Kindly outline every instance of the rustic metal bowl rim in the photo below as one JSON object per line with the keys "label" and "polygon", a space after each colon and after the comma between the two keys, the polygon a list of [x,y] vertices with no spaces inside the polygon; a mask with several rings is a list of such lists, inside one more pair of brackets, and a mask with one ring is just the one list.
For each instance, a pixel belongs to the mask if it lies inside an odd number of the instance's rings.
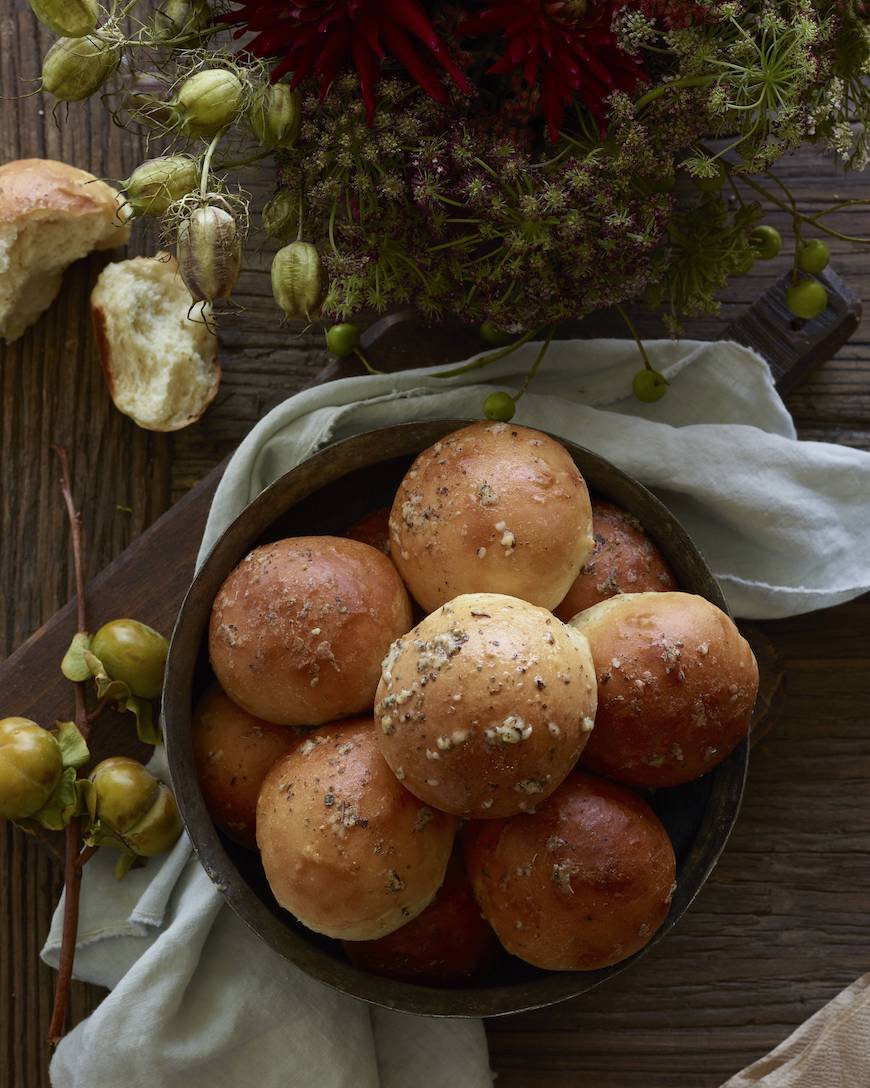
{"label": "rustic metal bowl rim", "polygon": [[[220,583],[268,527],[268,521],[252,533],[251,527],[264,509],[304,468],[309,474],[376,434],[385,440],[426,431],[427,438],[419,444],[412,443],[404,455],[411,456],[449,432],[468,425],[468,420],[449,419],[416,421],[375,428],[330,443],[282,475],[255,497],[222,533],[199,566],[181,606],[171,640],[164,689],[162,718],[168,761],[182,817],[199,860],[232,909],[259,938],[306,973],[340,991],[373,1004],[418,1014],[459,1017],[506,1015],[545,1007],[585,993],[624,971],[654,947],[671,930],[703,886],[725,846],[739,810],[748,763],[748,742],[744,742],[707,776],[714,782],[702,821],[682,868],[700,852],[703,856],[690,888],[679,883],[668,918],[645,948],[615,966],[594,972],[541,972],[539,977],[508,985],[466,987],[461,989],[438,988],[397,981],[366,973],[329,955],[308,937],[277,917],[250,887],[228,854],[206,808],[199,788],[190,745],[193,670],[216,590],[201,593],[205,582]],[[676,518],[647,488],[597,454],[557,435],[551,436],[585,464],[584,476],[604,471],[639,498],[670,528],[707,580],[705,596],[728,613],[725,597],[700,553]],[[728,805],[713,828],[712,805],[727,787]],[[343,476],[328,478],[290,503],[286,509]],[[366,468],[391,460],[398,454],[388,452],[365,463]],[[664,553],[673,564],[675,556]],[[715,830],[715,843],[708,839]],[[716,792],[717,779],[723,788]]]}

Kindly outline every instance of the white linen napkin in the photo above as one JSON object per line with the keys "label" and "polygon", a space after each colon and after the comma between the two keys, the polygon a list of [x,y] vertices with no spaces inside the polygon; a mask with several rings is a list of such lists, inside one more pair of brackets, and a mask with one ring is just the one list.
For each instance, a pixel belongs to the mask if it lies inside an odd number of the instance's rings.
{"label": "white linen napkin", "polygon": [[[309,979],[260,943],[226,907],[182,838],[172,853],[115,883],[105,850],[84,871],[76,975],[112,989],[100,1007],[59,1044],[49,1070],[54,1088],[173,1088],[293,1088],[317,1084],[329,1088],[483,1088],[491,1084],[484,1033],[480,1022],[435,1020],[370,1008]],[[664,400],[644,406],[626,394],[639,361],[634,343],[599,341],[555,342],[532,389],[520,402],[516,421],[548,430],[596,451],[650,486],[676,512],[711,563],[736,614],[748,617],[786,616],[843,602],[870,588],[870,454],[828,444],[799,442],[763,359],[747,349],[729,343],[659,342],[647,345],[654,364],[672,383]],[[491,367],[452,379],[436,378],[433,369],[342,380],[293,396],[268,414],[239,446],[218,488],[203,539],[200,561],[226,526],[263,487],[331,440],[398,421],[438,418],[479,418],[484,397],[495,388],[518,389],[537,349],[529,345]],[[42,954],[47,963],[58,962],[62,901]]]}

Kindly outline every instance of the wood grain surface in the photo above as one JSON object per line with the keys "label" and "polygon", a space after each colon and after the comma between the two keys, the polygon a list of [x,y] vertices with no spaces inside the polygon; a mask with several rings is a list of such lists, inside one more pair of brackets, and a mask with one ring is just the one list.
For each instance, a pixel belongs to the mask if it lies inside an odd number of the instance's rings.
{"label": "wood grain surface", "polygon": [[[864,599],[826,613],[761,625],[783,660],[786,680],[779,721],[754,754],[744,809],[734,836],[714,876],[675,933],[631,971],[598,993],[549,1011],[492,1022],[488,1027],[499,1088],[550,1088],[581,1083],[589,1088],[710,1088],[769,1049],[870,964],[870,600]],[[229,452],[268,408],[313,379],[327,362],[320,333],[301,335],[280,325],[268,288],[268,249],[255,236],[236,299],[245,309],[221,328],[222,387],[215,405],[198,425],[173,436],[148,435],[114,411],[102,383],[87,319],[87,295],[108,254],[82,261],[68,271],[58,303],[18,342],[0,353],[0,653],[10,654],[70,597],[72,585],[64,519],[48,445],[63,441],[72,452],[77,494],[83,511],[88,575],[95,575]],[[48,1084],[46,1034],[54,975],[37,960],[61,882],[49,856],[23,835],[7,827],[0,828],[0,1087],[43,1088]],[[125,177],[145,154],[140,141],[114,127],[98,100],[55,112],[40,94],[29,94],[51,36],[40,31],[23,0],[0,0],[0,161],[27,156],[58,157],[110,179]],[[870,321],[866,318],[851,341],[791,394],[788,401],[803,437],[870,449]],[[802,151],[781,171],[804,204],[813,207],[839,196],[868,195],[867,177],[843,178],[833,162]],[[719,316],[692,325],[692,336],[714,337],[784,271],[784,260],[761,264],[731,289]],[[834,243],[834,267],[863,299],[870,300],[868,252]],[[101,998],[98,989],[76,985],[72,1014],[79,1020]],[[153,572],[171,590],[181,573],[168,546],[165,562]],[[844,216],[844,230],[870,235],[870,208]],[[245,181],[257,200],[264,199],[272,182],[266,168]],[[136,230],[128,252],[152,252],[156,240]],[[27,709],[6,707],[0,690],[0,715]]]}

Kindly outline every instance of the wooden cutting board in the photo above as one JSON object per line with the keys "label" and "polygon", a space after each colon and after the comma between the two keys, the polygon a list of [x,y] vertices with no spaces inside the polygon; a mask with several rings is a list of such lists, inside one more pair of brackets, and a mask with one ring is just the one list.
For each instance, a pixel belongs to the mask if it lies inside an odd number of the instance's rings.
{"label": "wooden cutting board", "polygon": [[[172,507],[87,586],[89,614],[97,620],[130,615],[166,633],[172,629],[181,602],[191,580],[195,560],[212,497],[227,462],[223,462]],[[769,362],[780,393],[787,394],[814,368],[835,354],[859,326],[862,303],[834,273],[829,271],[821,276],[830,294],[830,307],[817,319],[805,323],[793,319],[784,304],[787,277],[783,277],[742,316],[724,329],[721,338],[734,340],[759,351]],[[15,707],[16,713],[47,724],[69,713],[70,690],[57,667],[75,629],[74,602],[69,602],[0,665],[0,684],[5,706]],[[364,335],[363,344],[376,366],[393,371],[412,367],[445,364],[471,355],[480,348],[474,330],[447,324],[423,330],[417,321],[387,317],[373,324]],[[622,336],[625,332],[606,314],[589,318],[564,335]],[[359,371],[345,363],[327,365],[313,384],[318,384]]]}

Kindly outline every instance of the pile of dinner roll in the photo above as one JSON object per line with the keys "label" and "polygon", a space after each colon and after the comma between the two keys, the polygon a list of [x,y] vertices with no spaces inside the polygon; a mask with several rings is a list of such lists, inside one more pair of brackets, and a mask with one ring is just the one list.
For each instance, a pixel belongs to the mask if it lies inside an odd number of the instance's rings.
{"label": "pile of dinner roll", "polygon": [[215,681],[196,707],[194,747],[203,793],[216,824],[235,841],[258,851],[275,900],[307,928],[339,940],[352,963],[378,974],[431,985],[454,986],[479,981],[506,953],[548,970],[592,970],[616,963],[644,947],[666,918],[675,884],[676,859],[667,832],[648,802],[649,788],[676,786],[704,774],[729,755],[747,733],[759,681],[754,654],[729,617],[702,597],[680,592],[667,563],[635,518],[607,502],[593,500],[569,452],[549,436],[520,426],[483,421],[449,434],[415,458],[389,508],[373,511],[341,536],[292,537],[257,547],[229,574],[214,603],[208,635]]}

